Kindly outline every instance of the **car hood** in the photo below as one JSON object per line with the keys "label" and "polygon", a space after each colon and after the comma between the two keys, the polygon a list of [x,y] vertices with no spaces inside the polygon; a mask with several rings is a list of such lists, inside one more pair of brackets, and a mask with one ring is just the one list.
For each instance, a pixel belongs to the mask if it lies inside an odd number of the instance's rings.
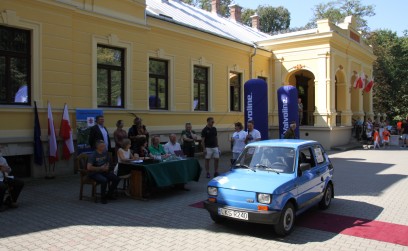
{"label": "car hood", "polygon": [[251,191],[261,193],[280,194],[289,190],[293,187],[294,174],[286,174],[282,173],[278,174],[273,172],[262,171],[258,170],[255,172],[249,169],[234,169],[229,172],[223,174],[211,180],[207,185],[222,188],[245,191]]}

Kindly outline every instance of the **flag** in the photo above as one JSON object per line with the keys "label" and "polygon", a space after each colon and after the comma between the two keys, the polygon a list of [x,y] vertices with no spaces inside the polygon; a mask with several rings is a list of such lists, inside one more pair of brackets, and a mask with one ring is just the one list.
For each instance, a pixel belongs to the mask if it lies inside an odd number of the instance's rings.
{"label": "flag", "polygon": [[34,110],[35,114],[34,127],[34,163],[38,165],[43,165],[43,148],[41,140],[41,129],[39,121],[38,112],[36,102],[34,102],[35,107]]}
{"label": "flag", "polygon": [[357,74],[359,73],[355,73],[355,79],[353,85],[354,88],[358,88],[358,83],[361,79],[359,75]]}
{"label": "flag", "polygon": [[365,88],[366,84],[366,76],[364,72],[361,72],[361,81],[359,87],[361,89]]}
{"label": "flag", "polygon": [[63,159],[69,159],[71,154],[74,153],[74,148],[72,134],[72,128],[71,128],[69,115],[68,108],[68,107],[65,103],[61,124],[60,131],[60,135],[63,140],[64,140],[63,149]]}
{"label": "flag", "polygon": [[373,79],[371,79],[368,83],[364,89],[365,92],[370,92],[374,84]]}
{"label": "flag", "polygon": [[55,163],[58,159],[58,153],[56,135],[54,125],[53,117],[50,103],[48,103],[48,126],[49,146],[49,163]]}

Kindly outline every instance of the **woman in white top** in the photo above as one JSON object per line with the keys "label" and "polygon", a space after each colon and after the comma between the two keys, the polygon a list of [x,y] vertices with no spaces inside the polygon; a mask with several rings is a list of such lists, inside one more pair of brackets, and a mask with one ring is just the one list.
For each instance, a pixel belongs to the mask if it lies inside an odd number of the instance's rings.
{"label": "woman in white top", "polygon": [[231,161],[232,165],[236,160],[245,147],[245,142],[247,135],[247,134],[243,129],[243,127],[242,123],[238,122],[236,123],[235,124],[235,131],[231,139],[232,144],[233,142],[233,146],[232,150],[233,156]]}
{"label": "woman in white top", "polygon": [[122,146],[117,152],[118,162],[118,166],[117,164],[114,171],[115,175],[116,175],[121,176],[128,174],[127,173],[126,171],[124,175],[122,171],[118,174],[118,168],[119,164],[124,163],[128,163],[129,161],[138,159],[138,155],[136,154],[132,154],[131,149],[130,151],[131,143],[130,139],[125,138],[125,139],[122,140],[121,146]]}

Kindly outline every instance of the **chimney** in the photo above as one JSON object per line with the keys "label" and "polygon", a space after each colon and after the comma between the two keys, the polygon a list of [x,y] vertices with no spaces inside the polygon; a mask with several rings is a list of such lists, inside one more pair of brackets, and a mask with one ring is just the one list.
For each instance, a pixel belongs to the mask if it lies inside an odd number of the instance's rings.
{"label": "chimney", "polygon": [[235,4],[234,4],[227,6],[229,7],[230,15],[230,19],[236,22],[241,22],[241,9],[242,9],[239,5]]}
{"label": "chimney", "polygon": [[250,16],[252,23],[252,28],[259,30],[260,28],[260,18],[258,14],[256,12],[254,15]]}
{"label": "chimney", "polygon": [[211,12],[215,14],[220,14],[220,0],[212,0],[211,5]]}

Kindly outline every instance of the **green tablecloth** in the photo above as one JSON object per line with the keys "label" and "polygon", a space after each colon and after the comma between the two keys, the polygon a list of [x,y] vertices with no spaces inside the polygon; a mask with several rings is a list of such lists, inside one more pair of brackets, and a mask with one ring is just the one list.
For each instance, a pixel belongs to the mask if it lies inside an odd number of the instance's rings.
{"label": "green tablecloth", "polygon": [[140,164],[131,164],[132,169],[140,170],[144,171],[148,187],[149,186],[163,187],[178,184],[186,183],[190,181],[198,181],[201,173],[201,167],[197,159],[191,158],[191,159],[163,162],[147,164],[142,163]]}

